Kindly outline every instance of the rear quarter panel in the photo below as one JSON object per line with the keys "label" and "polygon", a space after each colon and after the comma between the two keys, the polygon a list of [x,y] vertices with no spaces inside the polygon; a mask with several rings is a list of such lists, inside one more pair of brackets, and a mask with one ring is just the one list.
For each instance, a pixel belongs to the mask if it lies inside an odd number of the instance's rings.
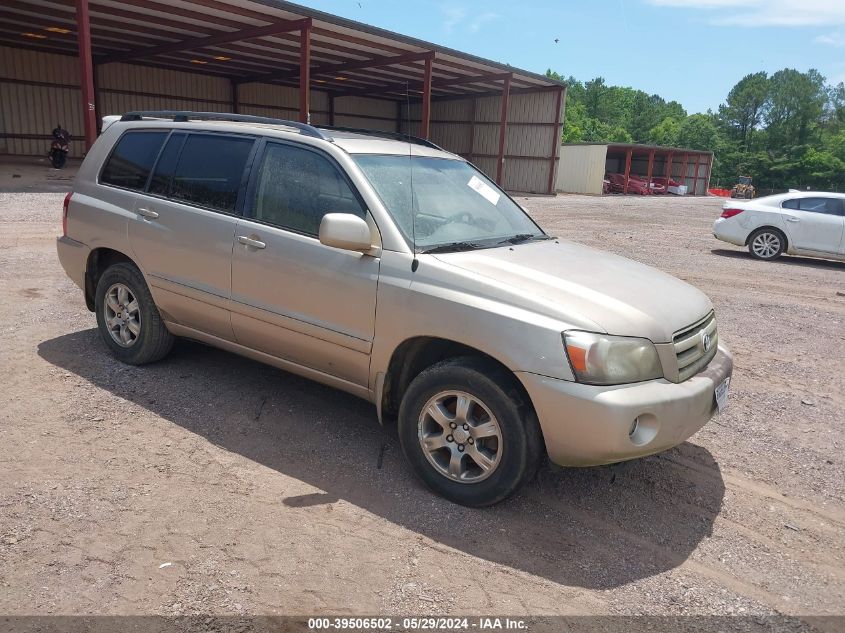
{"label": "rear quarter panel", "polygon": [[104,247],[118,251],[134,259],[128,239],[128,220],[132,215],[136,197],[135,193],[111,187],[99,185],[97,179],[100,170],[120,134],[119,126],[111,126],[100,136],[83,162],[76,177],[68,212],[68,236],[87,245],[91,250]]}
{"label": "rear quarter panel", "polygon": [[747,207],[745,212],[737,216],[740,225],[750,233],[761,227],[768,226],[777,228],[785,232],[784,222],[781,216],[781,210],[779,207],[761,204],[752,204]]}

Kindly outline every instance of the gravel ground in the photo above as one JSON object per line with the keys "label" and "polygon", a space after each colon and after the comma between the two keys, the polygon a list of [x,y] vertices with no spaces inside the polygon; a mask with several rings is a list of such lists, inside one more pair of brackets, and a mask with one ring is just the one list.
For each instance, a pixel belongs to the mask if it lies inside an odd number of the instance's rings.
{"label": "gravel ground", "polygon": [[372,405],[266,366],[197,344],[181,341],[167,361],[142,368],[123,366],[108,356],[78,290],[62,273],[54,249],[63,193],[73,171],[56,173],[39,166],[1,165],[0,192],[0,491],[0,614],[464,614],[845,615],[845,391],[842,371],[845,342],[845,264],[796,257],[763,264],[710,236],[719,200],[564,196],[520,200],[549,232],[656,266],[702,288],[715,303],[721,337],[736,354],[730,408],[683,445],[664,454],[617,466],[588,469],[545,468],[523,494],[490,510],[470,510],[449,504],[420,487],[403,464],[394,431],[378,427]]}

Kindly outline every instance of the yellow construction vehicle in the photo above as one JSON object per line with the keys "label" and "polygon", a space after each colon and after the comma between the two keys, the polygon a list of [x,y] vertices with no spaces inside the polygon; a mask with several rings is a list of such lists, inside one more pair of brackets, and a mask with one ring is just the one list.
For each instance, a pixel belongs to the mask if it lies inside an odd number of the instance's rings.
{"label": "yellow construction vehicle", "polygon": [[739,181],[731,190],[731,198],[739,198],[750,199],[755,196],[756,191],[752,183],[752,178],[749,176],[740,176]]}

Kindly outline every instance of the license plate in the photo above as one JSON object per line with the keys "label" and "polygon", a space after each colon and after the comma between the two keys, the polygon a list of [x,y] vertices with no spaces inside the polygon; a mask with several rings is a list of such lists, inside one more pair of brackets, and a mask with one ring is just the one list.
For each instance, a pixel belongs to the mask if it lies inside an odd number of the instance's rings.
{"label": "license plate", "polygon": [[715,394],[718,410],[720,413],[727,407],[730,381],[730,378],[728,378],[715,388]]}

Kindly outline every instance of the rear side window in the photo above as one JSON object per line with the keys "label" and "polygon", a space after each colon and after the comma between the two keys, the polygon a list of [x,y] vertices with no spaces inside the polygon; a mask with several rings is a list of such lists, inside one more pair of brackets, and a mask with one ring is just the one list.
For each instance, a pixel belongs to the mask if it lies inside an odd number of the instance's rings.
{"label": "rear side window", "polygon": [[146,185],[150,172],[163,143],[167,136],[167,132],[159,131],[138,131],[125,133],[118,142],[103,169],[100,178],[101,183],[134,190],[143,190]]}
{"label": "rear side window", "polygon": [[150,182],[148,193],[165,196],[169,194],[172,181],[183,144],[187,135],[183,133],[172,133],[169,139],[157,162],[153,176]]}
{"label": "rear side window", "polygon": [[841,200],[833,198],[813,197],[815,198],[806,198],[800,199],[799,204],[800,211],[801,210],[832,215],[840,215],[841,211]]}
{"label": "rear side window", "polygon": [[800,199],[792,199],[783,202],[781,207],[785,208],[797,210],[799,209],[799,203]]}
{"label": "rear side window", "polygon": [[217,210],[228,212],[234,211],[246,163],[254,143],[254,139],[217,135],[190,134],[184,143],[175,170],[169,179],[162,169],[162,180],[156,186],[163,186],[163,181],[170,180],[168,196],[173,199]]}
{"label": "rear side window", "polygon": [[288,145],[268,143],[258,177],[253,214],[255,219],[286,229],[317,237],[323,216],[328,213],[352,213],[364,219],[367,213],[344,176],[330,160],[316,152]]}

